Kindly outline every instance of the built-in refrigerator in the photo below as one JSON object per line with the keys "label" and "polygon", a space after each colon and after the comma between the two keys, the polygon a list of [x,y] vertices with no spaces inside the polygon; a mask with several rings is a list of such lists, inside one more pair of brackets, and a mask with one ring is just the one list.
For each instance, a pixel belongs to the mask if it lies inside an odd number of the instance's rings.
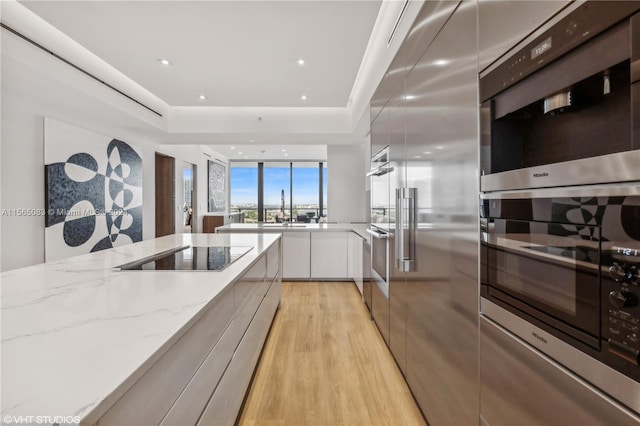
{"label": "built-in refrigerator", "polygon": [[[389,201],[388,228],[388,299],[374,298],[372,311],[376,322],[428,422],[432,425],[478,424],[478,237],[477,214],[478,196],[477,167],[478,158],[477,63],[475,40],[476,17],[475,2],[428,2],[423,9],[372,100],[372,154],[386,149],[391,172],[386,175]],[[372,221],[375,217],[373,194],[376,188],[372,180]]]}

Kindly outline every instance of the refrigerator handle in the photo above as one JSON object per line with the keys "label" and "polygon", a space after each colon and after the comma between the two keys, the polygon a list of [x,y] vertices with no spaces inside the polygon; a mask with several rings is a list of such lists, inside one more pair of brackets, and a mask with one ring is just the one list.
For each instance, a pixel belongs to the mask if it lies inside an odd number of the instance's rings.
{"label": "refrigerator handle", "polygon": [[403,187],[396,189],[396,230],[395,234],[396,238],[396,262],[398,270],[404,272],[408,272],[415,271],[416,235],[417,230],[416,211],[416,188]]}
{"label": "refrigerator handle", "polygon": [[403,188],[396,188],[395,213],[395,248],[396,266],[399,271],[403,271],[404,249],[404,205]]}

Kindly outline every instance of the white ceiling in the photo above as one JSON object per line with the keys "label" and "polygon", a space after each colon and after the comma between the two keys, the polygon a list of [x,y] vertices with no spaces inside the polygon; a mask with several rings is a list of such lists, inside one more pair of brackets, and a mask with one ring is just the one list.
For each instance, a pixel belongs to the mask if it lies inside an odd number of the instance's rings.
{"label": "white ceiling", "polygon": [[[369,101],[421,7],[422,1],[410,0],[392,43],[387,42],[405,1],[400,0],[178,1],[149,0],[133,1],[28,1],[0,0],[2,22],[25,36],[160,114],[155,114],[56,59],[2,30],[3,93],[13,92],[17,96],[39,97],[47,107],[60,103],[59,110],[74,110],[80,125],[93,122],[109,134],[130,129],[163,144],[204,144],[234,158],[228,146],[244,146],[243,157],[258,158],[266,152],[287,148],[292,158],[308,158],[310,152],[326,151],[326,145],[367,143],[369,127]],[[61,82],[78,95],[74,104],[67,106],[63,97],[34,80],[39,73],[41,80]],[[168,67],[161,66],[157,58],[167,58],[173,63]],[[111,126],[99,117],[118,116]],[[304,67],[297,64],[297,58],[305,59]],[[207,100],[199,100],[197,94],[206,94]]]}
{"label": "white ceiling", "polygon": [[[342,107],[346,106],[381,4],[381,0],[342,1],[23,1],[23,5],[171,106],[290,107]],[[157,58],[168,58],[173,65],[163,67]],[[303,66],[296,64],[299,58],[306,60]],[[205,94],[208,99],[200,100],[198,94]]]}

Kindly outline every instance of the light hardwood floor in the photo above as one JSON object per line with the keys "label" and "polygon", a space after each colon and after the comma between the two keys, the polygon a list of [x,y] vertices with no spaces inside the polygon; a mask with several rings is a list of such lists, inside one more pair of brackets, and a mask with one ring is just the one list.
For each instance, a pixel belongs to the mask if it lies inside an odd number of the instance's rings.
{"label": "light hardwood floor", "polygon": [[425,425],[424,421],[399,370],[367,311],[354,284],[345,282],[284,282],[282,286],[282,301],[271,330],[240,420],[239,425]]}

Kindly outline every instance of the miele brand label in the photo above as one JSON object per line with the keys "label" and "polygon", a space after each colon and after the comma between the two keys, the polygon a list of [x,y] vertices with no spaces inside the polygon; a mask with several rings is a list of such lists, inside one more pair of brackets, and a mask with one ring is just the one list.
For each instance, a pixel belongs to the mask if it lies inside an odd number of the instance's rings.
{"label": "miele brand label", "polygon": [[546,344],[548,343],[547,340],[543,337],[539,335],[534,331],[532,332],[532,336],[544,343]]}
{"label": "miele brand label", "polygon": [[550,175],[546,172],[542,172],[540,173],[533,173],[533,177],[537,178],[542,177],[546,177]]}

